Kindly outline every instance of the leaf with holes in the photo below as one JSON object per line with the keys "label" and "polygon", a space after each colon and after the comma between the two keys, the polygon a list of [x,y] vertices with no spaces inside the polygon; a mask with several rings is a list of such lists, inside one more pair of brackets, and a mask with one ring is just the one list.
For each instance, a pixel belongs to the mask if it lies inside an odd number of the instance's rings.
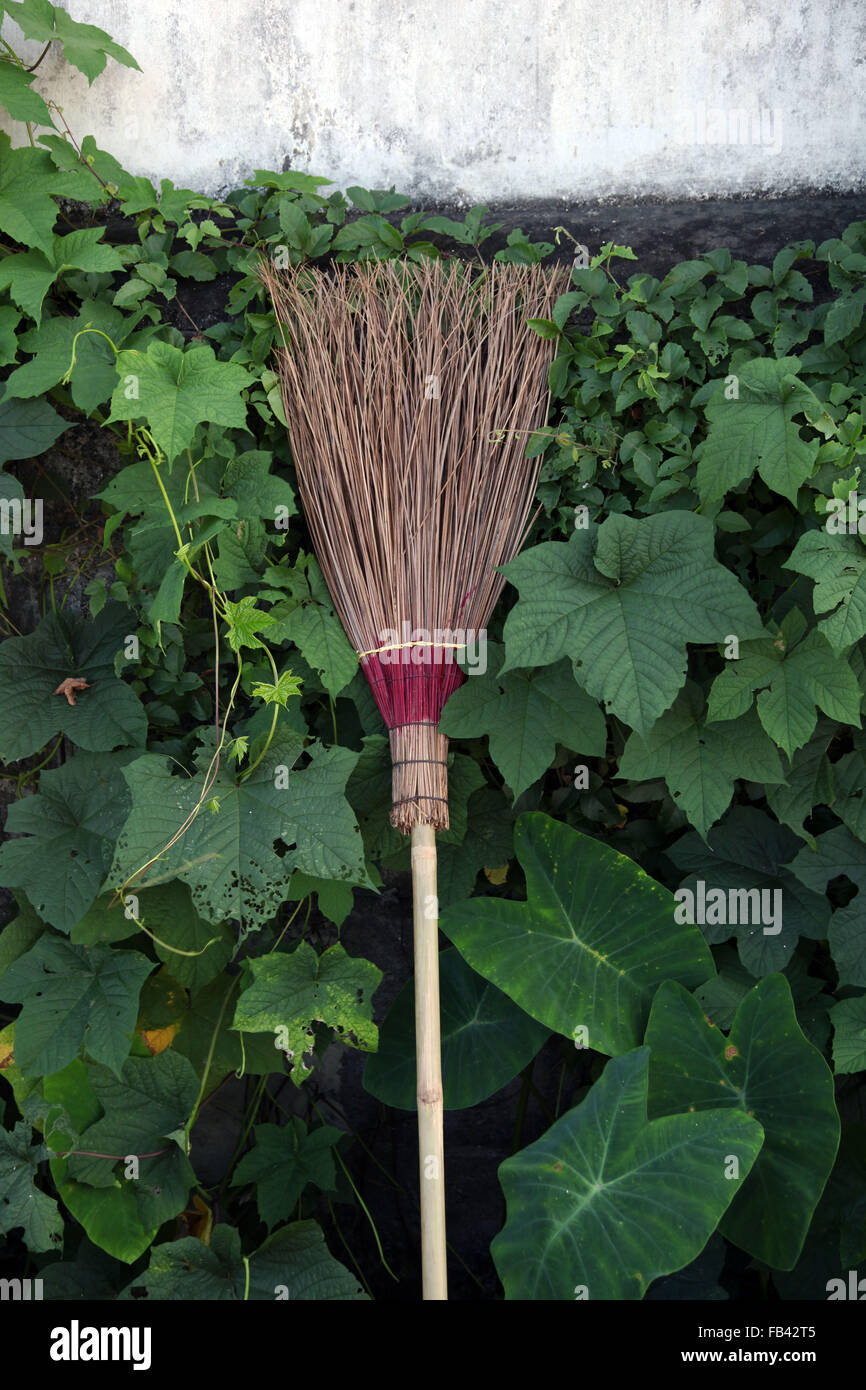
{"label": "leaf with holes", "polygon": [[45,1144],[31,1145],[31,1125],[20,1122],[10,1131],[0,1127],[0,1233],[6,1234],[20,1227],[25,1245],[33,1253],[62,1249],[63,1239],[63,1221],[56,1201],[38,1188],[35,1182],[39,1172],[39,1164],[48,1156]]}
{"label": "leaf with holes", "polygon": [[310,1072],[303,1057],[313,1046],[313,1023],[318,1021],[335,1030],[341,1040],[364,1051],[376,1049],[378,1034],[372,1019],[372,997],[382,979],[382,972],[368,960],[349,956],[341,945],[332,946],[320,956],[303,940],[292,953],[273,953],[244,962],[248,981],[238,1000],[233,1023],[234,1029],[275,1033],[289,1058],[293,1059],[292,1078],[299,1086]]}
{"label": "leaf with holes", "polygon": [[[189,884],[196,911],[216,925],[232,917],[241,923],[241,936],[264,925],[278,910],[294,870],[299,867],[312,876],[372,887],[365,867],[362,837],[345,795],[345,784],[358,756],[345,748],[312,746],[307,768],[293,768],[303,749],[301,736],[285,731],[274,739],[266,759],[241,782],[223,765],[207,789],[203,770],[191,778],[174,776],[165,757],[146,754],[124,769],[132,796],[132,810],[118,838],[116,854],[109,875],[109,885],[118,889],[154,856],[161,856],[150,872],[155,879],[177,877]],[[169,849],[165,848],[205,795],[219,804],[216,810],[201,807],[182,837]],[[136,881],[141,889],[149,885],[147,874]]]}

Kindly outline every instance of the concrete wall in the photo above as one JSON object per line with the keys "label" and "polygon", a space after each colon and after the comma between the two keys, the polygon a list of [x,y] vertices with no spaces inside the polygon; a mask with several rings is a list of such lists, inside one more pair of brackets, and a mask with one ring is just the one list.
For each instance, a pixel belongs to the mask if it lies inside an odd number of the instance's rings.
{"label": "concrete wall", "polygon": [[[863,0],[545,0],[128,0],[66,0],[73,18],[100,26],[132,52],[144,71],[138,73],[110,63],[91,88],[52,51],[37,71],[36,90],[59,101],[76,136],[91,133],[133,173],[161,177],[211,193],[228,190],[258,168],[297,168],[326,175],[340,185],[390,186],[438,203],[648,195],[684,197],[825,187],[842,190],[863,187],[865,10]],[[7,18],[2,33],[15,43],[21,34]],[[32,42],[18,46],[35,58],[41,47]]]}

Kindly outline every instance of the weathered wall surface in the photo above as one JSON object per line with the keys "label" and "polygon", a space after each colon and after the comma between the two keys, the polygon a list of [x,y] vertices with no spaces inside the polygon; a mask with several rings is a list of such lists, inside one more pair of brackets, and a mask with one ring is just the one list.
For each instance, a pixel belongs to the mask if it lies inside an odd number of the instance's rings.
{"label": "weathered wall surface", "polygon": [[[256,168],[294,167],[327,175],[337,183],[397,188],[433,203],[655,195],[676,198],[828,187],[842,191],[863,186],[863,66],[866,49],[866,8],[860,0],[637,0],[605,5],[586,0],[240,0],[66,0],[73,18],[102,27],[134,54],[144,71],[137,73],[111,63],[91,88],[52,51],[38,69],[36,87],[59,101],[75,134],[91,133],[131,171],[216,193],[237,185]],[[7,18],[3,36],[21,37]],[[22,45],[35,61],[39,44]]]}

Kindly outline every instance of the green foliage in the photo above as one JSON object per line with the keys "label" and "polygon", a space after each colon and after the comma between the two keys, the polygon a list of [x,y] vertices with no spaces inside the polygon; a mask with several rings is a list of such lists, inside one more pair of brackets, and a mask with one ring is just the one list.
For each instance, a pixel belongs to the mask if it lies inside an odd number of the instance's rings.
{"label": "green foliage", "polygon": [[[273,350],[282,342],[258,267],[470,254],[534,265],[562,245],[503,230],[480,205],[460,219],[429,215],[395,189],[336,189],[323,174],[260,170],[220,200],[129,173],[89,135],[67,139],[44,68],[30,70],[8,45],[0,59],[0,103],[26,130],[0,138],[0,509],[0,548],[36,619],[19,633],[0,582],[0,749],[9,796],[0,884],[16,890],[19,913],[0,937],[0,1080],[0,1230],[29,1251],[52,1296],[349,1300],[368,1296],[343,1264],[342,1205],[373,1218],[359,1189],[361,1146],[316,1113],[328,1047],[360,1049],[366,1088],[387,1106],[415,1107],[412,984],[399,992],[378,1032],[380,968],[339,941],[345,919],[409,861],[405,840],[388,823],[391,789],[386,731],[338,620],[300,511]],[[631,271],[635,252],[609,243],[572,272],[570,287],[531,329],[553,343],[550,420],[526,445],[541,462],[538,514],[492,621],[486,674],[470,674],[448,703],[450,830],[438,837],[441,926],[457,948],[441,953],[445,1106],[456,1110],[515,1095],[514,1153],[500,1167],[508,1217],[491,1250],[508,1298],[642,1298],[713,1298],[739,1287],[749,1259],[767,1296],[825,1298],[827,1280],[864,1260],[860,1110],[866,1061],[866,947],[859,893],[866,891],[865,554],[856,501],[866,450],[866,223],[780,249],[770,265],[748,265],[722,248],[672,267],[663,279]],[[137,69],[127,50],[46,0],[3,4],[27,38],[52,45],[92,83],[110,61]],[[48,451],[83,424],[115,444],[119,462],[85,515],[54,525],[65,478]],[[197,1127],[202,1109],[233,1074],[248,1087],[235,1152],[211,1186],[202,1186]],[[522,1143],[536,1053],[559,1063],[545,1134]],[[11,525],[34,475],[44,480],[51,534],[36,546]],[[776,901],[779,927],[718,910],[717,900]],[[200,329],[189,312],[198,286],[223,297]],[[715,892],[714,911],[682,912]],[[290,1076],[291,1115],[278,1099]]]}
{"label": "green foliage", "polygon": [[[704,1114],[681,1114],[647,1121],[648,1048],[639,1048],[611,1061],[585,1100],[562,1117],[541,1138],[501,1165],[500,1173],[507,1204],[507,1221],[491,1248],[508,1300],[641,1299],[652,1279],[683,1267],[700,1253],[756,1159],[763,1138],[760,1124],[745,1115],[716,1108]],[[726,1180],[722,1156],[733,1153],[739,1161],[739,1179]],[[607,1254],[612,1246],[617,1251],[614,1261]]]}

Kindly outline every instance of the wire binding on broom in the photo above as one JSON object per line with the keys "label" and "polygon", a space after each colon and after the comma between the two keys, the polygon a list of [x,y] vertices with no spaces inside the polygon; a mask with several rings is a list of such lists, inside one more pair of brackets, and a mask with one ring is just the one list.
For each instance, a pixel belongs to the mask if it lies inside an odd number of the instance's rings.
{"label": "wire binding on broom", "polygon": [[[389,732],[393,770],[391,823],[406,834],[416,825],[448,828],[447,738],[437,731],[443,704],[465,678],[453,651],[467,644],[455,641],[388,643],[387,634],[406,631],[446,634],[483,631],[505,581],[498,569],[517,554],[528,528],[540,461],[525,459],[525,438],[544,424],[549,397],[546,375],[552,344],[526,328],[527,318],[549,317],[555,300],[568,284],[568,270],[495,263],[480,274],[459,263],[374,261],[323,272],[299,267],[278,271],[265,261],[260,268],[284,336],[277,360],[301,499],[325,581]],[[386,652],[404,647],[427,648],[413,663],[383,661]]]}

